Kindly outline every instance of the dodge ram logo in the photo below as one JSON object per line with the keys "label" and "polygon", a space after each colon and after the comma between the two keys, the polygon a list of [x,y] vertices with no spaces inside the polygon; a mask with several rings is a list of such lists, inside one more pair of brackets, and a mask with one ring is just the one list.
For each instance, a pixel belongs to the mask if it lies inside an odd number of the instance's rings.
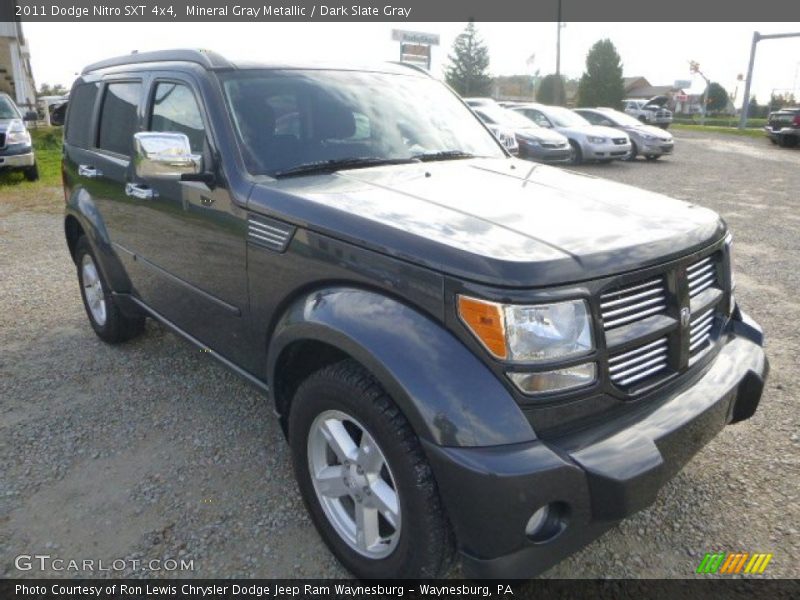
{"label": "dodge ram logo", "polygon": [[685,328],[689,326],[691,315],[691,311],[689,307],[683,307],[680,312],[680,322],[682,327]]}

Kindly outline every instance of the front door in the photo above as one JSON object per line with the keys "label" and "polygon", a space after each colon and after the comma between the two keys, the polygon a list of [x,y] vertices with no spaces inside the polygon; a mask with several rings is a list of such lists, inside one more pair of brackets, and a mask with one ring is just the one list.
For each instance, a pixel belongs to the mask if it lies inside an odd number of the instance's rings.
{"label": "front door", "polygon": [[[247,309],[246,250],[246,212],[237,205],[220,177],[217,185],[156,178],[141,179],[131,169],[128,189],[131,199],[138,204],[136,234],[132,249],[137,258],[135,285],[143,301],[160,314],[214,350],[237,362],[246,345],[243,341],[243,318]],[[202,155],[205,169],[212,171],[213,141],[210,137],[200,95],[189,80],[155,77],[150,81],[144,109],[144,128],[150,131],[183,133],[189,138],[192,153]]]}

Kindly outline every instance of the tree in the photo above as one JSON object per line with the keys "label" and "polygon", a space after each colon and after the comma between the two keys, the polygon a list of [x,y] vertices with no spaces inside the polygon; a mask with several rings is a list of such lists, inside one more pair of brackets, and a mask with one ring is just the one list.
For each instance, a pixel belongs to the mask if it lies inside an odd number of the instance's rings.
{"label": "tree", "polygon": [[561,76],[554,74],[549,74],[543,78],[539,84],[536,94],[536,100],[542,104],[557,105],[565,105],[565,90],[564,81]]}
{"label": "tree", "polygon": [[579,84],[577,106],[603,106],[615,108],[620,108],[624,97],[623,69],[620,57],[615,48],[614,44],[608,39],[604,39],[595,43],[589,51],[586,58],[586,70],[582,76]]}
{"label": "tree", "polygon": [[793,106],[797,104],[797,102],[793,93],[788,93],[786,94],[773,94],[770,99],[769,107],[769,111],[776,111],[786,106]]}
{"label": "tree", "polygon": [[729,102],[729,97],[727,91],[718,82],[711,82],[708,87],[707,104],[707,110],[710,112],[722,112],[727,109]]}
{"label": "tree", "polygon": [[480,37],[473,21],[469,21],[463,32],[458,35],[453,45],[453,53],[448,56],[449,64],[445,71],[446,82],[462,96],[472,96],[489,95],[491,88],[491,80],[488,70],[490,60],[488,49]]}
{"label": "tree", "polygon": [[58,84],[50,85],[46,83],[42,83],[40,87],[38,94],[40,96],[58,96],[66,94],[67,92],[66,88],[62,84]]}

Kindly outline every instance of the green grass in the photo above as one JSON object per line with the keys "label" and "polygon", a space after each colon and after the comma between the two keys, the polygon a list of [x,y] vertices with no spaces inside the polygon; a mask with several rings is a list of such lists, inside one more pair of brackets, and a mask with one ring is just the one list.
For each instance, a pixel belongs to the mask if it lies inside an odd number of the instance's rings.
{"label": "green grass", "polygon": [[[720,117],[707,117],[705,121],[706,126],[737,127],[739,122],[739,117]],[[674,117],[673,124],[677,124],[700,125],[700,117],[695,115],[691,117]],[[748,118],[747,123],[747,128],[761,128],[767,124],[767,118]]]}
{"label": "green grass", "polygon": [[762,129],[750,128],[740,130],[735,127],[705,125],[707,126],[676,123],[671,124],[671,129],[711,133],[720,133],[744,137],[757,138],[767,138]]}
{"label": "green grass", "polygon": [[62,127],[42,127],[30,130],[40,177],[37,182],[28,182],[20,171],[0,172],[0,209],[11,210],[28,210],[40,212],[58,212],[63,210],[63,199],[61,177]]}

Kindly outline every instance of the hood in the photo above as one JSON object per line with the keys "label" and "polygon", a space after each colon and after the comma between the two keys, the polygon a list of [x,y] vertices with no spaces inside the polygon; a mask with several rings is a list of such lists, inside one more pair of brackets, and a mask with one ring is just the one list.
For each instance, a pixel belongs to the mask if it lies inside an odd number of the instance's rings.
{"label": "hood", "polygon": [[640,189],[565,170],[514,159],[476,159],[378,167],[272,181],[254,186],[248,208],[460,278],[494,285],[520,287],[550,286],[616,274],[664,262],[706,246],[724,236],[725,225],[713,211]]}
{"label": "hood", "polygon": [[514,130],[517,136],[524,139],[532,139],[541,141],[566,143],[568,141],[566,137],[557,131],[541,127],[534,128],[521,128]]}
{"label": "hood", "polygon": [[0,132],[6,132],[10,126],[12,122],[17,121],[21,121],[21,119],[15,118],[13,119],[0,119]]}
{"label": "hood", "polygon": [[665,107],[668,102],[668,97],[664,95],[658,95],[649,99],[643,106],[643,108],[661,108]]}
{"label": "hood", "polygon": [[644,134],[654,136],[661,140],[667,141],[673,139],[673,135],[658,127],[647,125],[639,125],[641,126],[626,128],[626,132],[633,133]]}

